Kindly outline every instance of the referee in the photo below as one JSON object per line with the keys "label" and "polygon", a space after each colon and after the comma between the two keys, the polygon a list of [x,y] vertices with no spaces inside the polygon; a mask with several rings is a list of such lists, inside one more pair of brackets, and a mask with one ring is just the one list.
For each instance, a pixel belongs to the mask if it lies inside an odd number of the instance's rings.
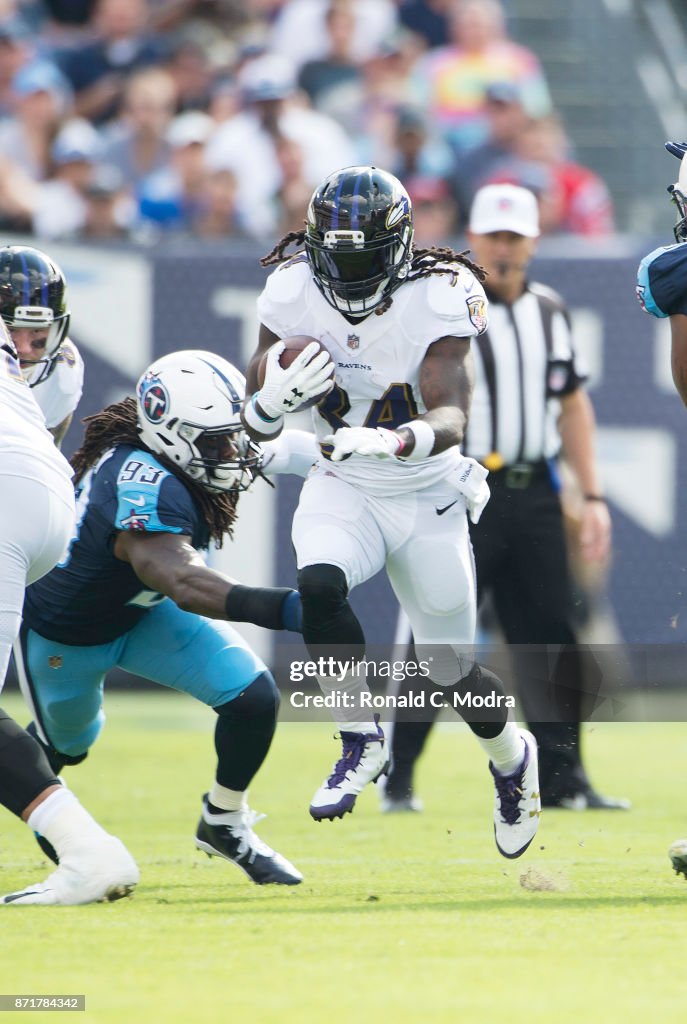
{"label": "referee", "polygon": [[[581,554],[586,561],[605,562],[610,550],[611,520],[599,483],[594,451],[594,412],[582,384],[586,380],[574,350],[568,313],[560,297],[548,287],[527,280],[527,271],[540,232],[536,196],[522,187],[498,184],[479,189],[472,206],[467,236],[476,261],[488,271],[489,329],[474,340],[475,387],[463,452],[481,461],[490,471],[491,498],[477,526],[470,526],[480,602],[488,593],[506,641],[511,647],[512,663],[524,715],[539,744],[542,805],[575,808],[627,809],[629,802],[602,796],[592,788],[582,763],[580,749],[580,703],[586,689],[593,688],[597,669],[593,658],[578,648],[573,619],[572,586],[568,566],[556,460],[560,451],[576,476],[584,501],[580,533]],[[432,724],[399,720],[395,724],[392,742],[392,769],[385,786],[384,810],[420,809],[412,791],[413,769]],[[550,666],[545,645],[563,645],[554,666]]]}

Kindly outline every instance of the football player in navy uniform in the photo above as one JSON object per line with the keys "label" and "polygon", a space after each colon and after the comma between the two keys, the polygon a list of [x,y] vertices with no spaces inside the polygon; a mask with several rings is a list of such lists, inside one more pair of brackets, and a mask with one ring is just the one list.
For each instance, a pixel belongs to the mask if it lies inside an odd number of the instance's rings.
{"label": "football player in navy uniform", "polygon": [[17,245],[0,248],[0,314],[8,327],[19,357],[21,369],[45,418],[47,426],[59,448],[68,428],[83,391],[84,364],[78,349],[68,336],[70,314],[67,304],[65,278],[59,266],[48,256],[35,248]]}
{"label": "football player in navy uniform", "polygon": [[[0,488],[5,498],[0,507],[0,691],[3,685],[12,644],[19,631],[25,587],[51,570],[63,554],[74,527],[74,497],[71,468],[57,449],[20,368],[17,351],[5,326],[0,319]],[[38,742],[0,709],[0,803],[35,830],[40,830],[60,858],[59,867],[43,882],[2,897],[1,904],[18,906],[25,904],[72,905],[119,898],[130,893],[139,879],[138,866],[119,840],[106,832],[86,811],[49,764]]]}
{"label": "football player in navy uniform", "polygon": [[[669,186],[668,190],[677,209],[677,221],[674,227],[675,244],[655,249],[642,259],[638,271],[636,292],[641,305],[645,312],[657,318],[669,318],[671,331],[671,367],[674,384],[683,401],[687,406],[687,143],[667,142],[666,149],[681,161],[677,182]],[[674,841],[669,850],[669,856],[676,872],[687,877],[687,838]]]}
{"label": "football player in navy uniform", "polygon": [[[303,609],[303,637],[314,660],[344,650],[355,664],[343,681],[323,674],[317,678],[325,694],[340,693],[335,720],[341,732],[342,755],[311,801],[310,812],[314,820],[334,819],[351,810],[363,787],[384,772],[388,758],[386,738],[364,701],[367,684],[359,666],[365,654],[365,634],[348,601],[349,591],[384,568],[414,630],[419,658],[432,657],[432,680],[445,688],[447,700],[503,693],[499,680],[474,663],[475,584],[467,524],[468,511],[476,518],[487,500],[486,471],[459,453],[471,398],[470,338],[486,328],[486,301],[479,268],[451,249],[414,249],[411,201],[395,176],[374,167],[358,165],[332,174],[313,192],[304,231],[287,234],[262,263],[276,266],[259,298],[260,342],[248,368],[249,400],[242,416],[248,432],[258,440],[277,436],[302,396],[278,380],[280,340],[298,333],[316,338],[329,352],[335,365],[335,385],[312,412],[322,456],[304,484],[292,529]],[[497,847],[507,858],[521,855],[535,836],[539,812],[536,745],[531,735],[516,728],[502,702],[488,720],[464,713],[490,760],[496,791],[494,822]],[[259,388],[257,369],[265,352],[270,378]],[[293,242],[300,248],[290,257],[285,250]]]}
{"label": "football player in navy uniform", "polygon": [[200,552],[232,531],[239,496],[260,471],[262,453],[244,432],[239,416],[245,393],[245,379],[229,362],[204,351],[182,351],[160,358],[139,378],[135,398],[128,398],[87,419],[84,443],[72,459],[77,490],[77,527],[67,556],[55,570],[27,591],[22,629],[16,652],[21,688],[35,715],[30,730],[40,741],[54,770],[83,761],[103,726],[103,684],[106,673],[115,666],[194,696],[215,710],[216,778],[204,799],[195,841],[198,848],[237,863],[255,883],[299,884],[303,877],[288,861],[263,843],[251,828],[256,818],[247,806],[246,791],[267,754],[275,729],[279,696],[272,675],[229,622],[246,621],[271,629],[300,629],[300,601],[296,590],[246,587],[207,567]]}

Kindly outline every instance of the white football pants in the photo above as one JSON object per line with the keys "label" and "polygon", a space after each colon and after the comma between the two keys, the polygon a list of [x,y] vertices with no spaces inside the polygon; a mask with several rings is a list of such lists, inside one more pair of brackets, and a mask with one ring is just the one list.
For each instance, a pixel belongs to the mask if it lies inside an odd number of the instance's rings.
{"label": "white football pants", "polygon": [[[293,522],[292,535],[299,570],[308,565],[326,563],[338,566],[345,574],[350,590],[385,568],[398,601],[410,620],[419,657],[423,657],[422,647],[431,646],[433,654],[432,678],[438,685],[448,685],[467,674],[472,665],[476,620],[476,586],[465,501],[453,486],[443,482],[415,492],[384,497],[371,497],[322,467],[305,481]],[[456,670],[456,655],[462,664]],[[442,656],[448,660],[441,666]]]}
{"label": "white football pants", "polygon": [[11,647],[19,632],[25,587],[49,572],[62,557],[74,532],[75,513],[73,487],[62,473],[26,456],[0,453],[0,591],[0,691],[4,684]]}

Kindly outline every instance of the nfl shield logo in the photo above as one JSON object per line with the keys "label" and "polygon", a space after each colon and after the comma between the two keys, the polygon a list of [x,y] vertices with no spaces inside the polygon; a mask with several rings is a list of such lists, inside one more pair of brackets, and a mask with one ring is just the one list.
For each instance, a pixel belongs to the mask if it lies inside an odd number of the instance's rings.
{"label": "nfl shield logo", "polygon": [[60,669],[63,664],[63,660],[61,656],[56,655],[48,656],[48,662],[49,668],[54,669]]}
{"label": "nfl shield logo", "polygon": [[358,335],[354,334],[349,334],[347,337],[347,346],[353,350],[358,349],[360,343],[360,339]]}

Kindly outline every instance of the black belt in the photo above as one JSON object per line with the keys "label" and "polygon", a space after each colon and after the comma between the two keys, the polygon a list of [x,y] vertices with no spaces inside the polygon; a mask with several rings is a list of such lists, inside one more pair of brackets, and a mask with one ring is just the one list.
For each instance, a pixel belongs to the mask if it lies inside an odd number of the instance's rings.
{"label": "black belt", "polygon": [[487,482],[490,486],[495,485],[515,490],[525,490],[534,482],[549,477],[549,468],[546,459],[530,463],[514,463],[495,471],[490,471]]}

